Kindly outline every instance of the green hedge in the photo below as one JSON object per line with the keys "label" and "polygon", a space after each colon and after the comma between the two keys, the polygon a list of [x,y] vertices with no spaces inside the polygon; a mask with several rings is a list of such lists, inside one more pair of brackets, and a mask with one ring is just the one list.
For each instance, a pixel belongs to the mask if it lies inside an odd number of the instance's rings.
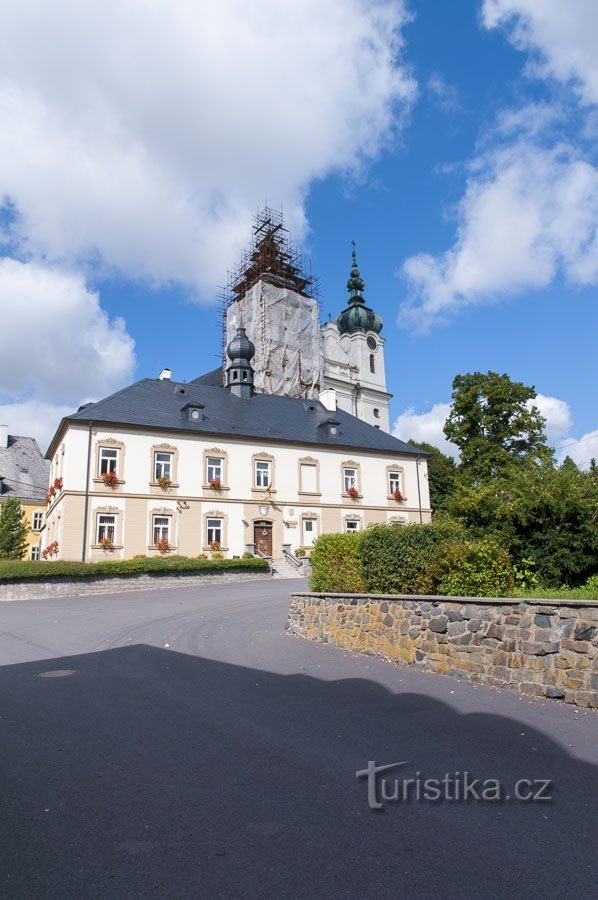
{"label": "green hedge", "polygon": [[311,556],[312,573],[311,578],[311,589],[315,591],[333,593],[347,591],[354,593],[361,593],[366,591],[366,586],[363,575],[360,551],[361,534],[325,534],[317,538]]}
{"label": "green hedge", "polygon": [[461,530],[448,524],[411,524],[409,525],[380,525],[369,528],[362,533],[360,545],[364,579],[368,592],[394,594],[433,594],[438,586],[434,566],[435,554],[439,546],[456,541],[461,537]]}
{"label": "green hedge", "polygon": [[268,563],[261,558],[241,559],[202,559],[176,556],[178,557],[150,557],[89,563],[70,561],[26,561],[0,560],[0,584],[4,581],[14,581],[24,579],[50,579],[54,577],[96,578],[137,575],[146,573],[167,574],[179,572],[212,572],[224,570],[239,570],[243,571],[268,570]]}
{"label": "green hedge", "polygon": [[499,597],[513,596],[514,590],[514,573],[510,553],[491,540],[484,540],[461,542],[438,545],[432,561],[431,573],[435,582],[434,593],[450,596]]}

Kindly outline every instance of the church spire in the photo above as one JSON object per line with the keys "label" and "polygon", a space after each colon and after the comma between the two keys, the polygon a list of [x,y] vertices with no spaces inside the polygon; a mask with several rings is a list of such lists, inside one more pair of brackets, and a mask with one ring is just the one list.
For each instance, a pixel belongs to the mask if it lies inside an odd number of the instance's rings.
{"label": "church spire", "polygon": [[361,276],[357,263],[355,248],[355,241],[351,241],[353,248],[352,255],[352,266],[349,279],[346,284],[350,295],[349,304],[358,303],[365,304],[365,300],[363,296],[363,291],[365,283]]}

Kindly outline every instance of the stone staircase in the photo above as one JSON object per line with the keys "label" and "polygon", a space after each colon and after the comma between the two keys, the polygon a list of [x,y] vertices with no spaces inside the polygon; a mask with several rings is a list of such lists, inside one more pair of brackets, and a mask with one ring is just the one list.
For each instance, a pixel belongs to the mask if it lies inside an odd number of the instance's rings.
{"label": "stone staircase", "polygon": [[306,573],[291,563],[284,555],[283,557],[270,559],[273,578],[298,578],[305,577]]}

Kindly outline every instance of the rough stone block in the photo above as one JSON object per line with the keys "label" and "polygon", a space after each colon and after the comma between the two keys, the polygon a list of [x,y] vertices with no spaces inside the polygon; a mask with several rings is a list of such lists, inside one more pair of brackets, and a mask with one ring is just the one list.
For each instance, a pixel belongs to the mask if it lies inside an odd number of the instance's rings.
{"label": "rough stone block", "polygon": [[547,686],[545,690],[545,694],[548,698],[559,699],[564,699],[565,695],[565,690],[562,686],[558,686]]}
{"label": "rough stone block", "polygon": [[428,628],[432,631],[436,633],[446,633],[448,626],[448,618],[444,615],[438,615],[440,616],[433,617],[428,624]]}

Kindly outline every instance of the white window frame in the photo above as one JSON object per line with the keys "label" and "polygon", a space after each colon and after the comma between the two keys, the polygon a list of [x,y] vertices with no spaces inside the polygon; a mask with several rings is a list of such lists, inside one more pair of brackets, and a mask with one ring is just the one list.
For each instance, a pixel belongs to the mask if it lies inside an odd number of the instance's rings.
{"label": "white window frame", "polygon": [[389,495],[393,496],[396,490],[399,490],[403,495],[403,491],[401,485],[401,473],[397,471],[392,471],[388,473],[388,483]]}
{"label": "white window frame", "polygon": [[255,462],[254,474],[256,487],[262,489],[270,488],[271,480],[271,461],[258,459]]}
{"label": "white window frame", "polygon": [[344,492],[347,493],[350,488],[358,489],[357,476],[357,468],[353,467],[343,467],[343,480]]}
{"label": "white window frame", "polygon": [[173,466],[173,453],[166,451],[158,451],[154,451],[154,480],[157,481],[162,477],[170,479],[172,478]]}
{"label": "white window frame", "polygon": [[97,513],[96,532],[96,544],[99,545],[103,538],[113,543],[115,543],[117,518],[115,514],[101,513]]}
{"label": "white window frame", "polygon": [[100,446],[99,451],[99,478],[106,474],[117,474],[118,468],[119,450],[116,448]]}
{"label": "white window frame", "polygon": [[224,461],[222,457],[212,456],[206,456],[206,482],[208,485],[212,481],[218,480],[222,484],[223,479]]}
{"label": "white window frame", "polygon": [[[345,533],[356,533],[361,531],[361,519],[345,519]],[[354,525],[357,527],[348,527]]]}
{"label": "white window frame", "polygon": [[152,546],[156,546],[159,541],[165,539],[171,546],[171,522],[172,518],[170,515],[158,514],[152,514]]}
{"label": "white window frame", "polygon": [[43,527],[44,515],[43,511],[34,511],[32,515],[32,520],[31,531],[37,532],[41,531]]}
{"label": "white window frame", "polygon": [[38,545],[31,545],[30,548],[29,559],[36,561],[40,559],[40,549]]}
{"label": "white window frame", "polygon": [[206,518],[206,528],[207,546],[211,546],[215,543],[218,543],[221,548],[223,544],[224,526],[224,519],[221,517],[210,517],[212,516]]}

